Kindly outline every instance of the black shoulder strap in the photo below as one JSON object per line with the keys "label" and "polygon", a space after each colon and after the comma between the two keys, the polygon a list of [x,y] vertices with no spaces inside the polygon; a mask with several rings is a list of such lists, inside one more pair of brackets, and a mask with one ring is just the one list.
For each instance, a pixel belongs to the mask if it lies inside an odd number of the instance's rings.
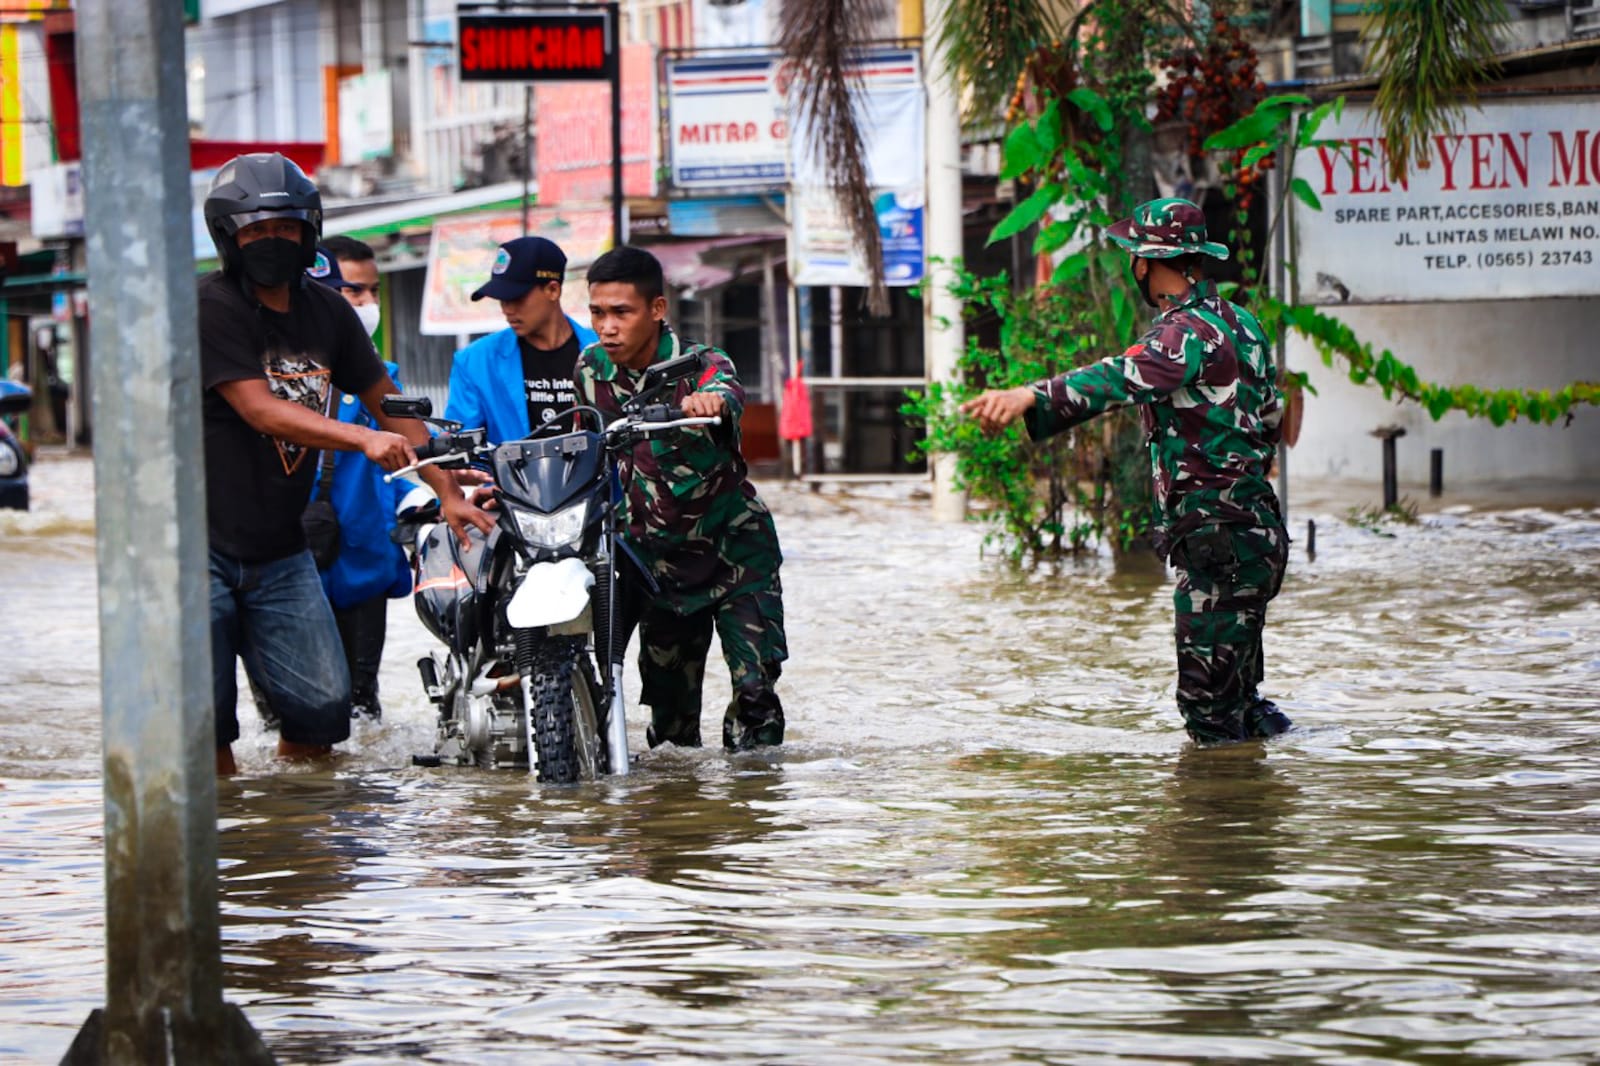
{"label": "black shoulder strap", "polygon": [[[317,498],[331,502],[330,495],[334,469],[337,457],[331,449],[323,448],[319,456],[319,474]],[[337,420],[339,406],[342,401],[341,392],[330,383],[328,407],[326,417]]]}

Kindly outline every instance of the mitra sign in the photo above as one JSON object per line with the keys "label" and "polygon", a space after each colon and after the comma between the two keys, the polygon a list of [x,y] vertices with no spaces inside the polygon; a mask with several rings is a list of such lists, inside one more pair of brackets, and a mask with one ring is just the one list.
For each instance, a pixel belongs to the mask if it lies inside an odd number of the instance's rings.
{"label": "mitra sign", "polygon": [[612,5],[579,7],[566,6],[544,10],[536,8],[498,13],[464,7],[458,10],[459,72],[462,81],[499,81],[522,82],[613,79],[617,73],[618,47]]}
{"label": "mitra sign", "polygon": [[1298,298],[1307,303],[1419,302],[1600,295],[1600,103],[1595,96],[1571,95],[1538,99],[1494,100],[1465,111],[1452,129],[1432,137],[1430,160],[1398,182],[1388,178],[1387,149],[1369,110],[1353,107],[1319,130],[1319,143],[1296,154],[1294,172],[1308,183],[1322,206],[1320,211],[1295,204]]}

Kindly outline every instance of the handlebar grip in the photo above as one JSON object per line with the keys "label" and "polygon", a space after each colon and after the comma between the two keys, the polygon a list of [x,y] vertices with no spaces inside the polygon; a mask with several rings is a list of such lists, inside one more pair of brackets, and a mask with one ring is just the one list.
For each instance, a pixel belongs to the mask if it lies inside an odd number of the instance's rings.
{"label": "handlebar grip", "polygon": [[447,435],[433,437],[427,442],[414,449],[419,460],[433,459],[449,453],[458,450],[458,442],[454,437]]}
{"label": "handlebar grip", "polygon": [[680,408],[666,404],[653,404],[645,406],[640,413],[639,418],[642,423],[662,422],[673,421],[684,417],[683,413]]}

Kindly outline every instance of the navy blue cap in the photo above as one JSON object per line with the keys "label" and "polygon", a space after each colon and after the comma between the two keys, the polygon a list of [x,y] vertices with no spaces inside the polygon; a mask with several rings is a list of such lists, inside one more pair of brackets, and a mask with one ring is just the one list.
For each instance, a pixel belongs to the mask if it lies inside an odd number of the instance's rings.
{"label": "navy blue cap", "polygon": [[361,288],[358,284],[344,280],[338,258],[330,253],[325,246],[318,245],[313,263],[306,271],[307,276],[329,287],[337,289],[352,288]]}
{"label": "navy blue cap", "polygon": [[517,238],[500,245],[491,269],[491,279],[470,295],[474,301],[484,298],[513,301],[520,299],[535,286],[564,280],[567,258],[555,243],[543,237],[530,236]]}

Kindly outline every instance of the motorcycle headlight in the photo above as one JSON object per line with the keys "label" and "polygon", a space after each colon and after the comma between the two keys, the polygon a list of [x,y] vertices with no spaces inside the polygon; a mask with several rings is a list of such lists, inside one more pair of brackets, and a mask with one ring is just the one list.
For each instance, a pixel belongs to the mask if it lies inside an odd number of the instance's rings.
{"label": "motorcycle headlight", "polygon": [[8,442],[0,441],[0,477],[14,477],[21,468],[21,462],[19,454]]}
{"label": "motorcycle headlight", "polygon": [[510,509],[519,531],[524,540],[534,547],[553,549],[567,547],[581,539],[584,530],[587,504],[581,503],[549,515],[533,512],[512,505]]}

